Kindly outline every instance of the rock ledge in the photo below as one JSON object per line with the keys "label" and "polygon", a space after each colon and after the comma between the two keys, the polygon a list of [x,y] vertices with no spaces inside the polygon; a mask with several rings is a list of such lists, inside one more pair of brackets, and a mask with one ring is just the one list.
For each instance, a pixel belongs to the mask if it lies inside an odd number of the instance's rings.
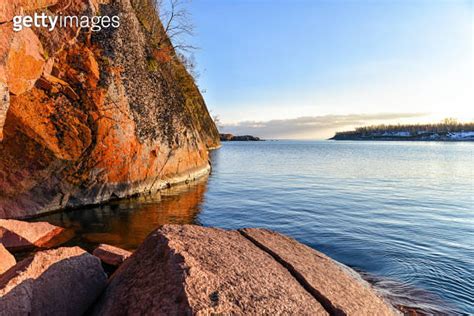
{"label": "rock ledge", "polygon": [[324,255],[285,236],[268,230],[252,229],[233,231],[189,225],[166,225],[151,233],[135,253],[121,265],[112,277],[107,288],[94,308],[94,315],[109,315],[133,313],[146,315],[185,314],[287,314],[310,315],[394,315],[398,313],[374,292],[369,285],[349,273],[346,268]]}

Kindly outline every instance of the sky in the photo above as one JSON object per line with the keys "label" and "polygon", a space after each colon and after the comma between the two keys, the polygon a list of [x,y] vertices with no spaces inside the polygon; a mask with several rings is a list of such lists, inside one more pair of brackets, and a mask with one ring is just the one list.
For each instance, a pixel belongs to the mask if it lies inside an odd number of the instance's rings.
{"label": "sky", "polygon": [[187,6],[195,26],[195,35],[190,41],[200,48],[194,53],[200,74],[198,81],[209,109],[221,119],[220,131],[238,134],[248,134],[268,138],[318,139],[331,137],[336,131],[347,130],[358,126],[385,123],[437,122],[445,117],[453,117],[466,121],[474,121],[474,1],[450,0],[351,0],[193,0]]}

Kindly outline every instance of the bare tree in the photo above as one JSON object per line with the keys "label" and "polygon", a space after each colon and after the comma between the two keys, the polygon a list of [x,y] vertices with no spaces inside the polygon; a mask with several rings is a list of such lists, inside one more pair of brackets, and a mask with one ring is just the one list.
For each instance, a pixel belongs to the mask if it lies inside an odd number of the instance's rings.
{"label": "bare tree", "polygon": [[[187,37],[194,35],[194,26],[190,14],[186,8],[186,4],[190,0],[154,0],[154,4],[161,20],[165,31],[172,44],[174,49],[182,53],[192,51],[198,48],[187,42]],[[160,43],[161,45],[164,39],[160,39]]]}

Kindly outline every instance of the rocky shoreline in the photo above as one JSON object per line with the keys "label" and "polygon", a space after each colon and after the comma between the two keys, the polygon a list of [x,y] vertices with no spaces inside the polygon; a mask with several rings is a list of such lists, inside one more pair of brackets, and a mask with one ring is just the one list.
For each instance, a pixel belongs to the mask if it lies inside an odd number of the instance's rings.
{"label": "rocky shoreline", "polygon": [[[353,271],[328,257],[286,236],[264,229],[227,230],[190,225],[165,225],[153,231],[137,250],[133,253],[107,245],[99,245],[91,254],[78,247],[61,247],[48,250],[38,247],[32,255],[15,264],[8,252],[13,242],[27,232],[21,232],[18,227],[26,225],[16,221],[8,223],[4,221],[0,229],[0,243],[6,247],[0,249],[0,262],[11,265],[0,273],[0,308],[7,315],[30,313],[81,315],[86,312],[95,315],[137,314],[152,315],[189,314],[262,314],[341,315],[371,314],[384,315],[400,314]],[[28,238],[40,239],[51,230],[47,223],[38,223],[42,226],[35,230],[36,236]],[[6,233],[16,230],[14,235]],[[106,270],[111,272],[108,278]]]}

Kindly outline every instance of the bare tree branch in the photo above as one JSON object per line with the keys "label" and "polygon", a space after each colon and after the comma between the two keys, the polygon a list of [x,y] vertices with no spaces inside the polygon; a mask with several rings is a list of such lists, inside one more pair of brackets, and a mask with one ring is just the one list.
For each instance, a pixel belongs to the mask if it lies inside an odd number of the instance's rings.
{"label": "bare tree branch", "polygon": [[189,12],[186,10],[185,5],[187,1],[181,0],[155,0],[155,5],[159,14],[160,18],[163,23],[165,31],[172,44],[175,49],[187,51],[197,49],[192,45],[186,44],[185,37],[194,35],[194,27]]}

